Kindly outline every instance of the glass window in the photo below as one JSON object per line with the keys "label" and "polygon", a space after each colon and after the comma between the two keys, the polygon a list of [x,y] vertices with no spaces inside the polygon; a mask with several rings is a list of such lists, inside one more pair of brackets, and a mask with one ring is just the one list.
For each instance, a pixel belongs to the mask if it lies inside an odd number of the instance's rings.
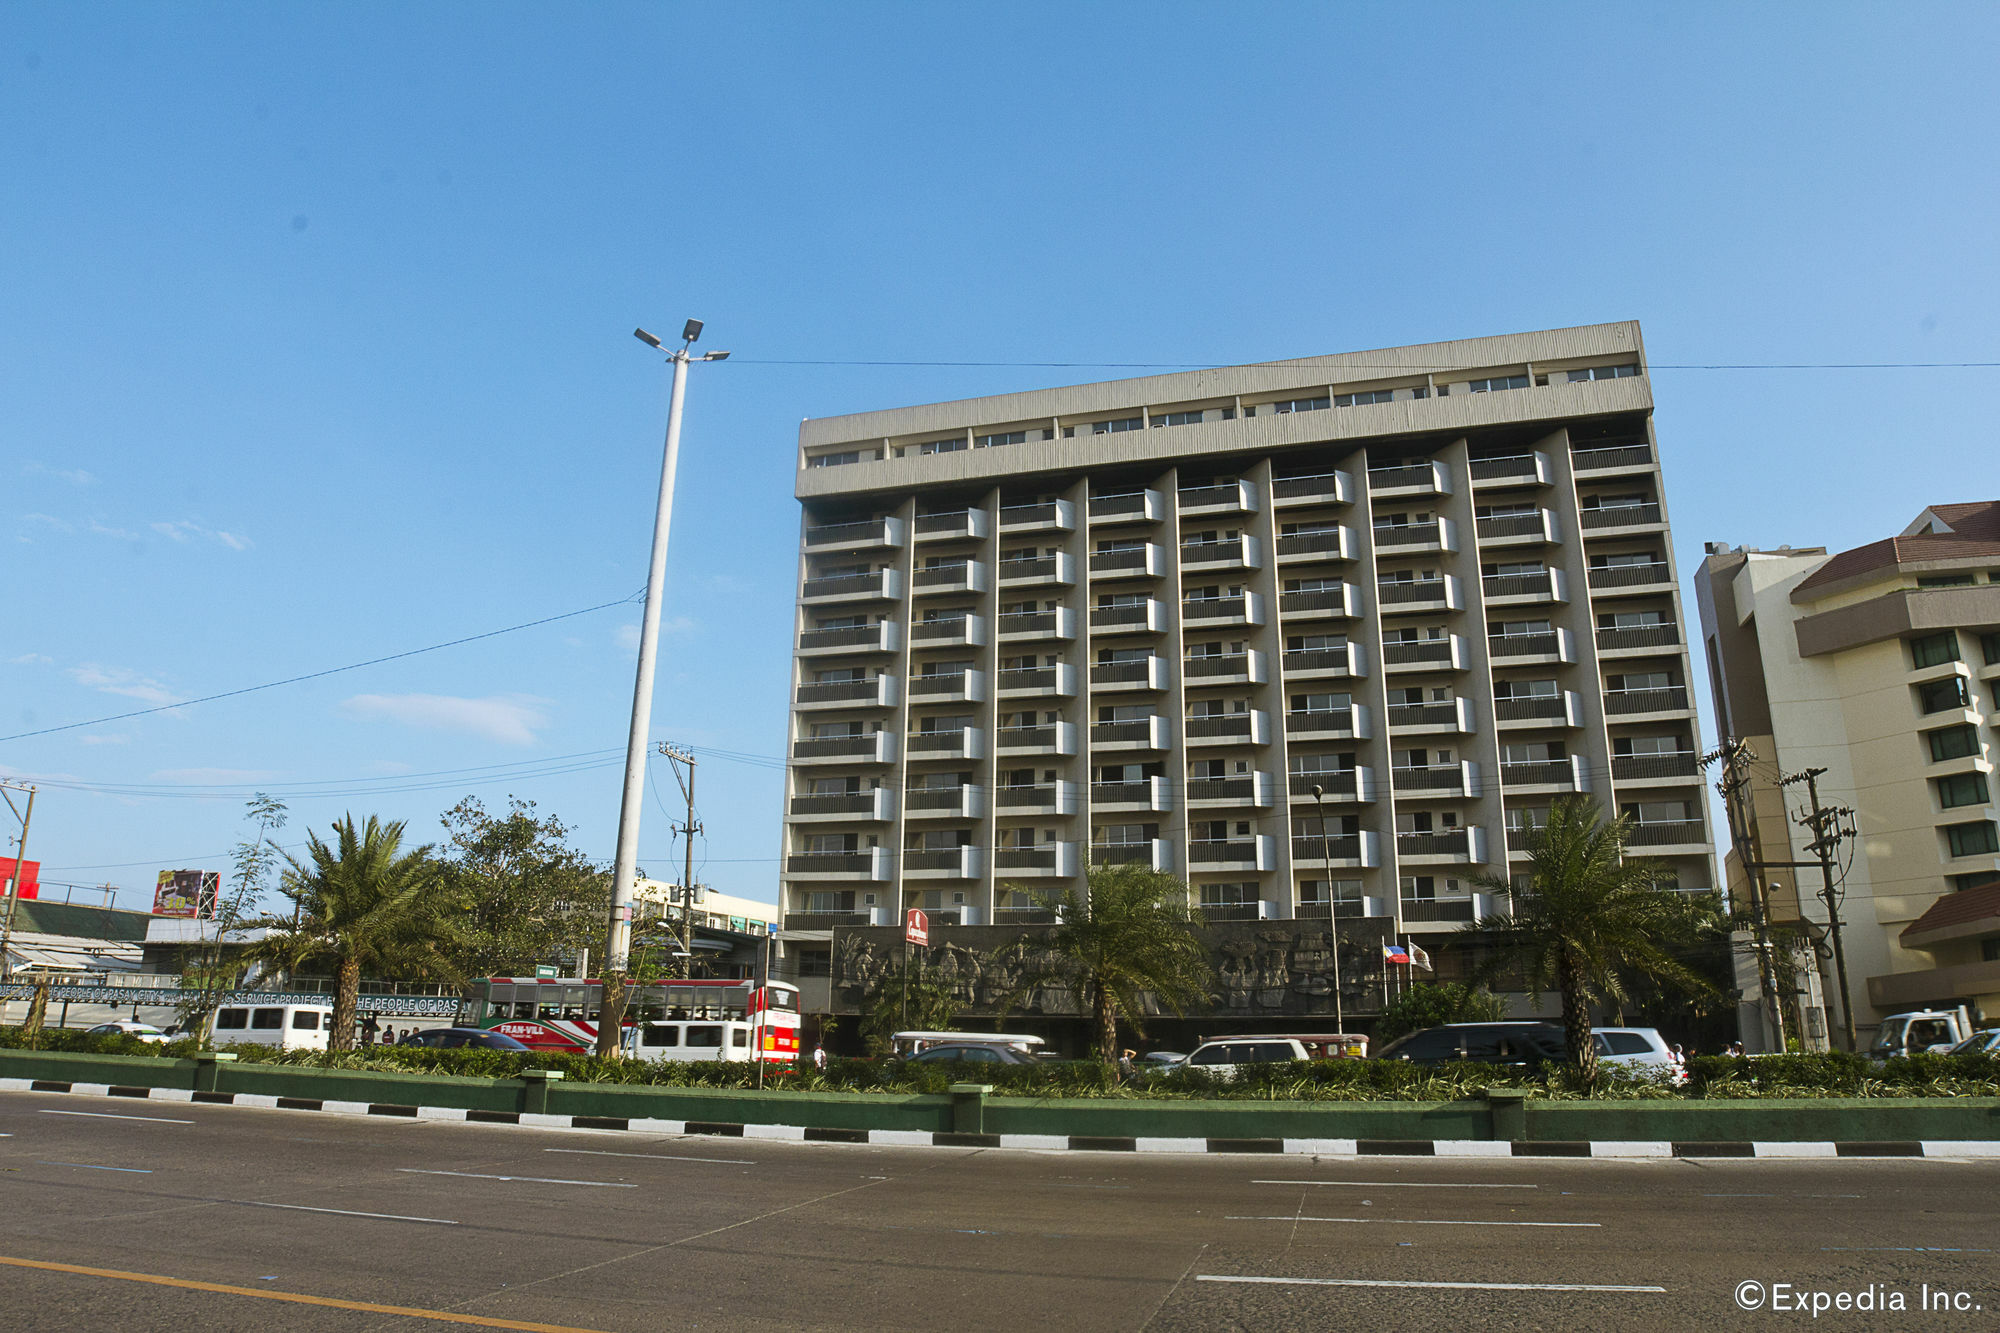
{"label": "glass window", "polygon": [[307,1031],[318,1031],[320,1026],[320,1015],[316,1010],[303,1010],[294,1011],[291,1025],[294,1030]]}
{"label": "glass window", "polygon": [[1935,780],[1941,807],[1946,808],[1984,804],[1988,798],[1987,784],[1983,774],[1974,772],[1957,774]]}
{"label": "glass window", "polygon": [[1917,588],[1922,589],[1936,589],[1969,586],[1975,584],[1975,575],[1967,573],[1956,575],[1921,576],[1917,580]]}
{"label": "glass window", "polygon": [[1945,631],[1940,633],[1910,640],[1909,644],[1913,665],[1917,668],[1925,668],[1959,660],[1960,655],[1956,633],[1952,631]]}
{"label": "glass window", "polygon": [[1976,821],[1948,826],[1946,830],[1950,854],[1955,857],[1989,854],[2000,852],[2000,832],[1991,821]]}
{"label": "glass window", "polygon": [[680,1043],[680,1028],[663,1024],[662,1026],[648,1026],[642,1030],[641,1045],[645,1047],[677,1047]]}
{"label": "glass window", "polygon": [[1925,733],[1931,760],[1936,762],[1975,755],[1980,752],[1980,743],[1977,729],[1969,723]]}
{"label": "glass window", "polygon": [[1969,702],[1964,679],[1955,675],[1941,680],[1926,683],[1918,687],[1917,694],[1920,712],[1927,714],[1950,709],[1967,707]]}
{"label": "glass window", "polygon": [[1988,665],[2000,664],[2000,630],[1983,634],[1980,641],[1984,663]]}
{"label": "glass window", "polygon": [[214,1026],[218,1029],[244,1029],[247,1025],[248,1010],[243,1008],[224,1008],[218,1011]]}
{"label": "glass window", "polygon": [[284,1025],[284,1008],[258,1008],[252,1014],[251,1025],[252,1029],[282,1029]]}
{"label": "glass window", "polygon": [[730,1038],[730,1047],[738,1049],[747,1049],[749,1045],[749,1033],[747,1028],[741,1027],[732,1027],[729,1032]]}
{"label": "glass window", "polygon": [[720,1048],[722,1044],[722,1029],[720,1025],[689,1025],[686,1029],[685,1044],[690,1047]]}

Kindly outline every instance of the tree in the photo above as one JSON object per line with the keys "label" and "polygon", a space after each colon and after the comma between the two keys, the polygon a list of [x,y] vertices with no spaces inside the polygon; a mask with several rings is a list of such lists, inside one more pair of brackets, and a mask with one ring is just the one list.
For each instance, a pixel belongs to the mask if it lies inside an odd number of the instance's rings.
{"label": "tree", "polygon": [[1116,1028],[1121,1019],[1140,1036],[1149,1001],[1181,1017],[1190,1008],[1205,1007],[1211,998],[1215,972],[1196,930],[1205,923],[1188,905],[1186,884],[1175,877],[1134,863],[1090,866],[1084,893],[1071,889],[1060,895],[1030,893],[1037,905],[1055,912],[1058,924],[1046,934],[1020,937],[1000,952],[1024,968],[1008,1004],[1038,987],[1066,988],[1094,1023],[1100,1060],[1114,1064],[1120,1050]]}
{"label": "tree", "polygon": [[906,1030],[948,1031],[963,1006],[951,982],[919,971],[893,970],[884,973],[864,998],[861,1031],[870,1052],[887,1053],[893,1033]]}
{"label": "tree", "polygon": [[[182,989],[196,991],[177,1006],[177,1013],[185,1029],[206,1034],[206,1020],[225,992],[238,984],[243,967],[225,958],[227,938],[259,906],[270,872],[278,867],[284,855],[271,840],[271,834],[285,825],[289,813],[284,803],[260,791],[246,802],[246,817],[258,828],[255,838],[239,842],[232,853],[233,873],[229,888],[216,905],[216,920],[212,941],[196,950],[182,969]],[[200,921],[198,900],[196,922]]]}
{"label": "tree", "polygon": [[534,803],[510,797],[506,814],[490,814],[476,798],[466,797],[441,818],[449,834],[450,859],[445,863],[453,891],[465,904],[460,965],[468,975],[527,973],[539,962],[573,962],[601,943],[610,902],[611,876],[566,843],[572,831],[555,816],[538,816]]}
{"label": "tree", "polygon": [[1373,1038],[1377,1046],[1407,1033],[1446,1024],[1499,1021],[1506,1017],[1507,1003],[1486,989],[1461,982],[1416,982],[1382,1010],[1374,1029]]}
{"label": "tree", "polygon": [[462,975],[453,963],[463,946],[460,922],[464,907],[429,845],[404,852],[402,821],[383,823],[373,816],[358,830],[351,814],[334,823],[335,843],[332,847],[310,834],[304,860],[287,856],[280,892],[294,905],[292,915],[269,915],[251,924],[270,928],[271,934],[251,947],[251,957],[293,970],[306,965],[328,965],[336,976],[330,1048],[341,1051],[352,1048],[360,982],[364,970],[405,979],[439,978],[454,981]]}
{"label": "tree", "polygon": [[1656,861],[1626,857],[1629,818],[1603,822],[1594,801],[1574,796],[1556,801],[1533,841],[1525,883],[1516,888],[1504,877],[1477,876],[1480,887],[1513,895],[1512,912],[1490,915],[1463,928],[1463,933],[1476,933],[1493,952],[1477,974],[1486,979],[1510,965],[1518,966],[1533,999],[1553,988],[1560,995],[1567,1061],[1586,1078],[1595,1077],[1596,1063],[1589,1005],[1598,1002],[1626,1003],[1631,979],[1649,977],[1696,994],[1710,989],[1710,984],[1676,956],[1695,940],[1713,909],[1713,900],[1659,887],[1670,871]]}

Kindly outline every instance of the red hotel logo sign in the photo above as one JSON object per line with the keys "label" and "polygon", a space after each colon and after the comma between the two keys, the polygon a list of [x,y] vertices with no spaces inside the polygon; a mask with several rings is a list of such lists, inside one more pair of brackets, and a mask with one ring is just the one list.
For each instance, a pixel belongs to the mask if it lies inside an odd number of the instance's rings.
{"label": "red hotel logo sign", "polygon": [[920,909],[912,908],[907,911],[906,922],[906,940],[911,943],[927,947],[929,941],[928,920],[926,914]]}

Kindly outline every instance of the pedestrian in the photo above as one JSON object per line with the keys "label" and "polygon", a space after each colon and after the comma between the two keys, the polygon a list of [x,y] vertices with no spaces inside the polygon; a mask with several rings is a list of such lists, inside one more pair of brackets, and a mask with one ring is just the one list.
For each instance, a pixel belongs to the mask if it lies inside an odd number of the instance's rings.
{"label": "pedestrian", "polygon": [[371,1013],[363,1018],[361,1026],[362,1044],[375,1044],[380,1038],[379,1024],[376,1016]]}
{"label": "pedestrian", "polygon": [[1130,1049],[1126,1049],[1121,1051],[1117,1064],[1121,1078],[1128,1078],[1135,1077],[1138,1073],[1135,1063],[1136,1052]]}
{"label": "pedestrian", "polygon": [[1745,1056],[1745,1049],[1742,1042],[1739,1040],[1730,1044],[1726,1053],[1731,1056],[1740,1058]]}
{"label": "pedestrian", "polygon": [[822,1042],[816,1045],[812,1054],[812,1061],[816,1071],[821,1073],[825,1071],[827,1063],[827,1055]]}
{"label": "pedestrian", "polygon": [[388,1045],[396,1044],[397,1040],[397,1035],[392,1026],[385,1026],[382,1031],[380,1039],[381,1044]]}

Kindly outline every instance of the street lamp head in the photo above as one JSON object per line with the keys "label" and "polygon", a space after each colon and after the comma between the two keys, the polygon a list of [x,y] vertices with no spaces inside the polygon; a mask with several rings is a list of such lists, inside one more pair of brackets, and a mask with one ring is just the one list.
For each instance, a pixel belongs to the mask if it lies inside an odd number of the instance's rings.
{"label": "street lamp head", "polygon": [[651,347],[658,349],[663,348],[663,341],[641,328],[635,328],[634,336]]}
{"label": "street lamp head", "polygon": [[695,319],[689,319],[685,324],[682,335],[684,342],[691,344],[698,340],[703,328],[703,322]]}
{"label": "street lamp head", "polygon": [[1321,800],[1323,793],[1323,788],[1317,784],[1312,787],[1312,794],[1316,801]]}
{"label": "street lamp head", "polygon": [[725,350],[706,352],[701,359],[708,361],[720,361],[728,359],[731,353]]}

